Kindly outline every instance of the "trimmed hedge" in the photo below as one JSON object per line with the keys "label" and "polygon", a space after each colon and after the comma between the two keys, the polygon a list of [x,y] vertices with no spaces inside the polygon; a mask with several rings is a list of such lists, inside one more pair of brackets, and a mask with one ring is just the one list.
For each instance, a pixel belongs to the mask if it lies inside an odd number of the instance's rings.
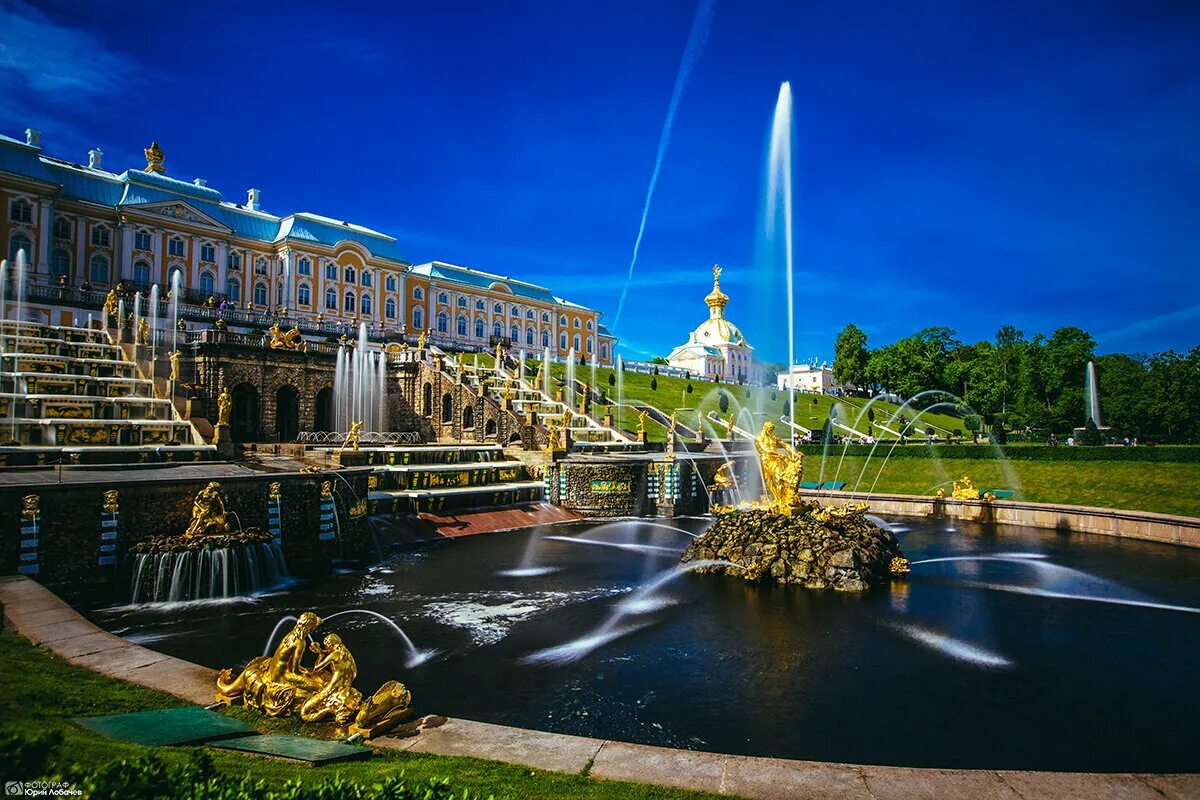
{"label": "trimmed hedge", "polygon": [[[897,445],[893,450],[891,443],[881,442],[874,451],[877,456],[887,455],[890,449],[892,458],[920,458],[992,460],[1003,458],[1010,460],[1053,461],[1115,461],[1200,463],[1200,446],[1188,445],[1123,447],[1119,446],[1074,446],[1024,445],[1010,446],[926,444]],[[845,448],[846,456],[865,457],[871,453],[873,446],[852,444]],[[807,456],[821,456],[825,449],[823,445],[803,445],[798,449]],[[841,455],[844,446],[832,444],[828,447],[828,453]]]}

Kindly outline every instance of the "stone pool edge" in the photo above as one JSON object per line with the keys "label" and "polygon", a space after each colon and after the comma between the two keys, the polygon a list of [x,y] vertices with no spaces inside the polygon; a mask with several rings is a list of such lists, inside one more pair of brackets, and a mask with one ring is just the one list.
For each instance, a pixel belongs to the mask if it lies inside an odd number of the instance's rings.
{"label": "stone pool edge", "polygon": [[[980,800],[1053,800],[1080,797],[1117,797],[1135,800],[1192,800],[1200,797],[1200,774],[1073,773],[892,767],[804,761],[690,751],[538,731],[453,718],[444,725],[404,739],[384,737],[371,743],[374,747],[431,754],[463,756],[502,761],[545,770],[767,800],[808,797],[888,800],[971,797]],[[72,663],[106,675],[160,691],[201,706],[212,702],[217,671],[145,648],[100,629],[49,590],[27,576],[0,576],[0,604],[3,608],[3,624]]]}

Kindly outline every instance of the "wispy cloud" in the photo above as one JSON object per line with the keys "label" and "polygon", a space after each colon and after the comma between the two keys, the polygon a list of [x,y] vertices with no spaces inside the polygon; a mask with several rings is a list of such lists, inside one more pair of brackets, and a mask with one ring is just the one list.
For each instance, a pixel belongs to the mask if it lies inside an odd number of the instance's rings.
{"label": "wispy cloud", "polygon": [[1097,335],[1098,342],[1102,344],[1107,343],[1119,344],[1123,340],[1160,332],[1169,327],[1200,318],[1200,305],[1190,307],[1146,318]]}

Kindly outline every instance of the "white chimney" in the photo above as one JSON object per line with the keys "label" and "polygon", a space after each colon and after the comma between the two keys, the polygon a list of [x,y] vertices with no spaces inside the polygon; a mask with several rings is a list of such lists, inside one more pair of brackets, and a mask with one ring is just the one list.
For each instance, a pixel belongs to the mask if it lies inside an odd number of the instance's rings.
{"label": "white chimney", "polygon": [[195,178],[193,182],[195,186],[203,188],[206,187],[206,180],[201,178]]}
{"label": "white chimney", "polygon": [[40,138],[40,130],[31,128],[27,128],[25,132],[26,134],[26,145],[38,146]]}
{"label": "white chimney", "polygon": [[248,197],[247,204],[250,209],[255,210],[261,210],[260,197],[260,191],[254,188],[248,189]]}
{"label": "white chimney", "polygon": [[88,151],[89,158],[88,165],[90,168],[99,169],[101,168],[101,161],[103,153],[99,148],[96,148]]}

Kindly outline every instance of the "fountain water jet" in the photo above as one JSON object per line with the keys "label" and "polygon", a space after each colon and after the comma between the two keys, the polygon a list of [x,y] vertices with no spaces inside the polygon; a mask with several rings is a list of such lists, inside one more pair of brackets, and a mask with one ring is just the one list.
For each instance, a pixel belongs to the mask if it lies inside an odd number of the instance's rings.
{"label": "fountain water jet", "polygon": [[352,614],[364,614],[375,618],[386,623],[400,636],[408,651],[408,656],[405,662],[405,666],[411,668],[424,663],[437,654],[437,650],[432,649],[423,651],[417,649],[411,639],[395,621],[377,612],[366,609],[350,609],[338,612],[323,618],[326,622],[341,616]]}

